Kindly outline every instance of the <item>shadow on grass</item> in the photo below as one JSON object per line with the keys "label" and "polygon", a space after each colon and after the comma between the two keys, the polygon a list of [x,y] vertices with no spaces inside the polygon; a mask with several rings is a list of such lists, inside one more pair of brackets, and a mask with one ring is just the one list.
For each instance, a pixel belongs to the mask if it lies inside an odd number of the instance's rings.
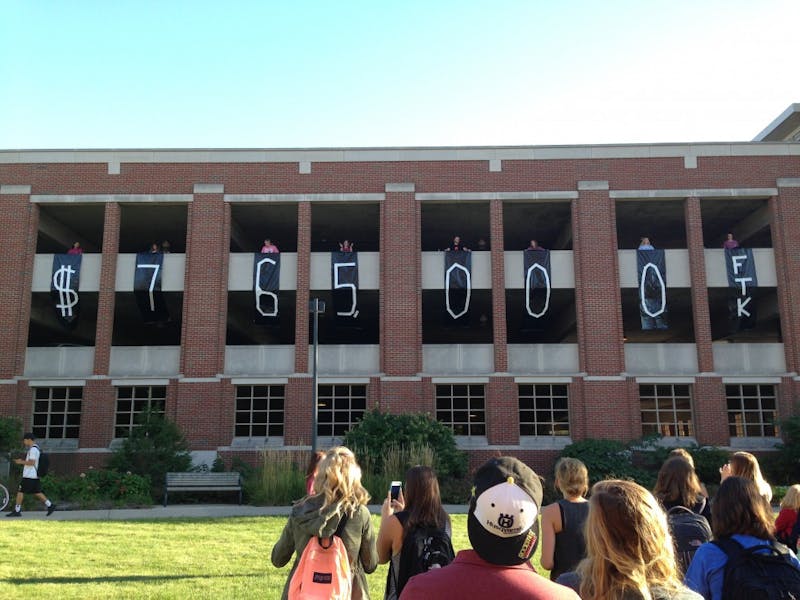
{"label": "shadow on grass", "polygon": [[193,579],[233,578],[250,577],[264,577],[264,572],[257,573],[241,573],[217,575],[200,574],[196,575],[141,575],[86,577],[48,577],[14,578],[0,580],[15,585],[38,584],[81,584],[104,583],[145,582],[152,582],[176,580]]}

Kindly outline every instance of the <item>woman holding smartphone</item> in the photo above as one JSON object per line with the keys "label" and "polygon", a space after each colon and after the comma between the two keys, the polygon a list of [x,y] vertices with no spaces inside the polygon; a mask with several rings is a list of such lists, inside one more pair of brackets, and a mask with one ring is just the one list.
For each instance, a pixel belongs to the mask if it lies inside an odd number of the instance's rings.
{"label": "woman holding smartphone", "polygon": [[407,471],[405,483],[405,493],[400,489],[395,500],[390,489],[381,509],[381,522],[377,542],[378,564],[390,563],[385,594],[385,600],[396,600],[412,573],[408,572],[407,565],[402,565],[401,556],[404,540],[418,528],[432,528],[445,531],[449,539],[451,532],[451,525],[449,517],[442,507],[437,476],[429,466],[415,466]]}

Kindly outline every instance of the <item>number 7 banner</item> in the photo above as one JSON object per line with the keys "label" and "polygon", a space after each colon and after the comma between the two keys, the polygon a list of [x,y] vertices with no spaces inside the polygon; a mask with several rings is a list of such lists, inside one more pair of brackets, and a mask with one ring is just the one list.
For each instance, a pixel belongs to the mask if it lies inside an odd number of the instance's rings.
{"label": "number 7 banner", "polygon": [[145,323],[167,323],[170,319],[161,289],[163,254],[143,252],[136,255],[136,262],[134,274],[134,293],[140,312]]}

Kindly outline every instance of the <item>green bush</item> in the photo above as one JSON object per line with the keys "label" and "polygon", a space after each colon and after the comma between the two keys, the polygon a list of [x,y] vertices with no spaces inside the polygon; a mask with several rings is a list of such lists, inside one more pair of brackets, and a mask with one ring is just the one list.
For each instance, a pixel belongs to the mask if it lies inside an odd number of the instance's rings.
{"label": "green bush", "polygon": [[451,429],[423,413],[394,415],[373,410],[365,413],[363,419],[347,432],[344,439],[344,444],[357,452],[360,461],[364,461],[366,456],[372,459],[370,473],[386,472],[381,458],[389,447],[408,449],[412,447],[430,446],[435,456],[433,467],[440,479],[465,476],[467,469],[467,455],[458,449]]}
{"label": "green bush", "polygon": [[710,485],[718,484],[720,480],[720,474],[719,470],[728,460],[730,455],[730,451],[711,446],[706,446],[700,447],[695,445],[686,449],[692,457],[695,464],[695,470],[701,482]]}
{"label": "green bush", "polygon": [[783,443],[778,445],[777,450],[766,455],[762,461],[763,470],[768,481],[781,484],[790,485],[800,482],[800,416],[793,416],[779,422]]}
{"label": "green bush", "polygon": [[130,473],[122,473],[114,471],[89,469],[88,471],[77,476],[60,477],[49,474],[43,478],[42,485],[49,498],[59,504],[68,504],[81,508],[88,509],[106,506],[145,506],[153,504],[150,494],[151,485],[148,478]]}
{"label": "green bush", "polygon": [[405,447],[390,445],[377,454],[372,454],[366,449],[358,447],[351,448],[358,458],[362,471],[362,484],[369,491],[374,503],[382,503],[393,480],[403,480],[406,472],[411,466],[420,465],[434,467],[435,461],[434,451],[430,446],[413,444]]}
{"label": "green bush", "polygon": [[636,465],[634,459],[636,444],[627,445],[619,441],[600,439],[587,439],[566,446],[560,456],[576,458],[582,461],[588,469],[590,484],[606,479],[624,479],[633,480],[650,489],[655,480],[654,474],[642,467]]}
{"label": "green bush", "polygon": [[125,438],[121,446],[113,451],[109,466],[112,470],[122,473],[130,472],[148,478],[151,486],[151,493],[155,499],[162,495],[166,472],[185,472],[191,468],[191,457],[188,451],[188,444],[176,424],[169,420],[157,411],[146,411],[141,414],[137,426],[132,431],[130,436]]}
{"label": "green bush", "polygon": [[13,449],[21,446],[22,432],[22,423],[17,417],[0,417],[0,453],[4,454],[9,452]]}

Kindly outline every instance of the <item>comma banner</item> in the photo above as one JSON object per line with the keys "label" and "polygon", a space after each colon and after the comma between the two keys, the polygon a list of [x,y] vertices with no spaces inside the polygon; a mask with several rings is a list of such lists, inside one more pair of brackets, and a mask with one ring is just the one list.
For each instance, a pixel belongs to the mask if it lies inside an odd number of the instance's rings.
{"label": "comma banner", "polygon": [[161,287],[163,260],[163,254],[157,253],[142,252],[137,254],[134,275],[134,293],[140,312],[145,323],[167,323],[170,319]]}
{"label": "comma banner", "polygon": [[463,251],[448,251],[444,253],[445,257],[444,287],[445,291],[445,306],[448,317],[452,322],[463,318],[468,321],[472,288],[471,277],[471,252]]}
{"label": "comma banner", "polygon": [[79,285],[82,255],[55,254],[53,258],[50,289],[57,317],[63,326],[70,329],[76,326],[79,314]]}
{"label": "comma banner", "polygon": [[642,330],[668,330],[666,288],[666,273],[665,256],[663,248],[655,250],[637,250],[637,266],[639,289],[639,301],[641,325]]}
{"label": "comma banner", "polygon": [[728,281],[731,295],[728,300],[729,326],[731,332],[754,328],[757,320],[755,295],[758,284],[752,249],[748,248],[737,248],[733,249],[725,249],[725,258]]}
{"label": "comma banner", "polygon": [[280,253],[254,253],[253,282],[255,314],[255,322],[262,324],[274,324],[279,315],[279,299],[277,293],[280,288]]}

